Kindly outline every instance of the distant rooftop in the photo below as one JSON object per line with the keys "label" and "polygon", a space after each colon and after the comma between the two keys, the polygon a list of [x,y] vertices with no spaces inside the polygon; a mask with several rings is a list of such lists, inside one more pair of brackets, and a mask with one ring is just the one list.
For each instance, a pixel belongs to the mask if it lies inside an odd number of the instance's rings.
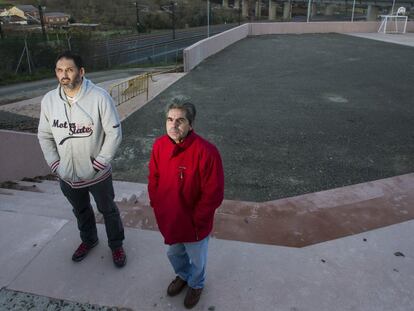
{"label": "distant rooftop", "polygon": [[38,9],[32,5],[16,5],[16,7],[23,11],[37,11]]}
{"label": "distant rooftop", "polygon": [[44,13],[44,16],[49,17],[51,16],[56,17],[66,17],[71,15],[69,14],[68,14],[60,12],[47,12],[49,13]]}

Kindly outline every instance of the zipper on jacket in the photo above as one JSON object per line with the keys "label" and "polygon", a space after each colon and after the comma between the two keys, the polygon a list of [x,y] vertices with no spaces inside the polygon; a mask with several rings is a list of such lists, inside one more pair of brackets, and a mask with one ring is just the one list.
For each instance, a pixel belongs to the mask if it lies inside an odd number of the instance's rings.
{"label": "zipper on jacket", "polygon": [[[65,113],[67,121],[69,125],[69,131],[68,136],[72,135],[70,131],[71,121],[72,116],[73,112],[73,108],[71,104],[66,100],[66,102],[64,102]],[[74,158],[73,154],[72,145],[70,141],[67,141],[68,145],[67,148],[70,148],[71,159],[72,169],[72,176],[71,181],[76,180],[77,175],[74,163]],[[69,118],[68,112],[67,107],[69,107],[70,116]]]}
{"label": "zipper on jacket", "polygon": [[[188,168],[185,166],[180,166],[178,167],[179,173],[179,184],[182,188],[184,184],[185,173],[185,170]],[[194,221],[193,217],[191,217],[192,226],[193,226],[195,234],[196,241],[199,241],[199,238],[197,228]]]}
{"label": "zipper on jacket", "polygon": [[180,166],[178,167],[179,173],[179,179],[181,183],[183,182],[186,168],[185,166]]}
{"label": "zipper on jacket", "polygon": [[193,218],[192,216],[191,219],[192,224],[195,234],[196,241],[199,241],[198,231]]}

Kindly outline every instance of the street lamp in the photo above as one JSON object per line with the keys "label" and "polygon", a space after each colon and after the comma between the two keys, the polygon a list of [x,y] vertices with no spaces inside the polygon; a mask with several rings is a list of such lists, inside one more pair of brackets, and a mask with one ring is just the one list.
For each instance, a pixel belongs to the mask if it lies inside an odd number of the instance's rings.
{"label": "street lamp", "polygon": [[146,5],[142,5],[137,2],[139,1],[135,1],[134,4],[136,8],[136,27],[138,35],[141,31],[141,30],[145,31],[145,27],[140,23],[140,16],[139,18],[140,11],[144,12],[148,12],[148,6]]}

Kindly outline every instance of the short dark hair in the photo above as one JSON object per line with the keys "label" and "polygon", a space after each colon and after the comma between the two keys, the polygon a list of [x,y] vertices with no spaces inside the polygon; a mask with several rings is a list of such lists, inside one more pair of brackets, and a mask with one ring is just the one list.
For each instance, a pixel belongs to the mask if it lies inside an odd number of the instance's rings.
{"label": "short dark hair", "polygon": [[186,115],[186,119],[188,120],[190,125],[192,125],[196,115],[196,109],[194,105],[190,102],[177,99],[173,99],[172,103],[167,106],[166,109],[166,116],[168,116],[168,112],[172,109],[180,109],[184,111]]}
{"label": "short dark hair", "polygon": [[78,69],[82,68],[84,67],[82,58],[78,55],[73,53],[70,51],[64,51],[57,56],[55,64],[61,59],[64,58],[71,60],[73,60]]}

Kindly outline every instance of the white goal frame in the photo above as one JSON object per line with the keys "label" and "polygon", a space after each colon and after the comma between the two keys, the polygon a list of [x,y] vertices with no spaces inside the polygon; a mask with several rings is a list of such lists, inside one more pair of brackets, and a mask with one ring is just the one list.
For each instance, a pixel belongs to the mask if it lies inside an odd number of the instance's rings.
{"label": "white goal frame", "polygon": [[382,20],[380,26],[378,30],[378,32],[387,33],[398,33],[405,34],[406,32],[407,23],[408,17],[403,15],[381,15]]}

